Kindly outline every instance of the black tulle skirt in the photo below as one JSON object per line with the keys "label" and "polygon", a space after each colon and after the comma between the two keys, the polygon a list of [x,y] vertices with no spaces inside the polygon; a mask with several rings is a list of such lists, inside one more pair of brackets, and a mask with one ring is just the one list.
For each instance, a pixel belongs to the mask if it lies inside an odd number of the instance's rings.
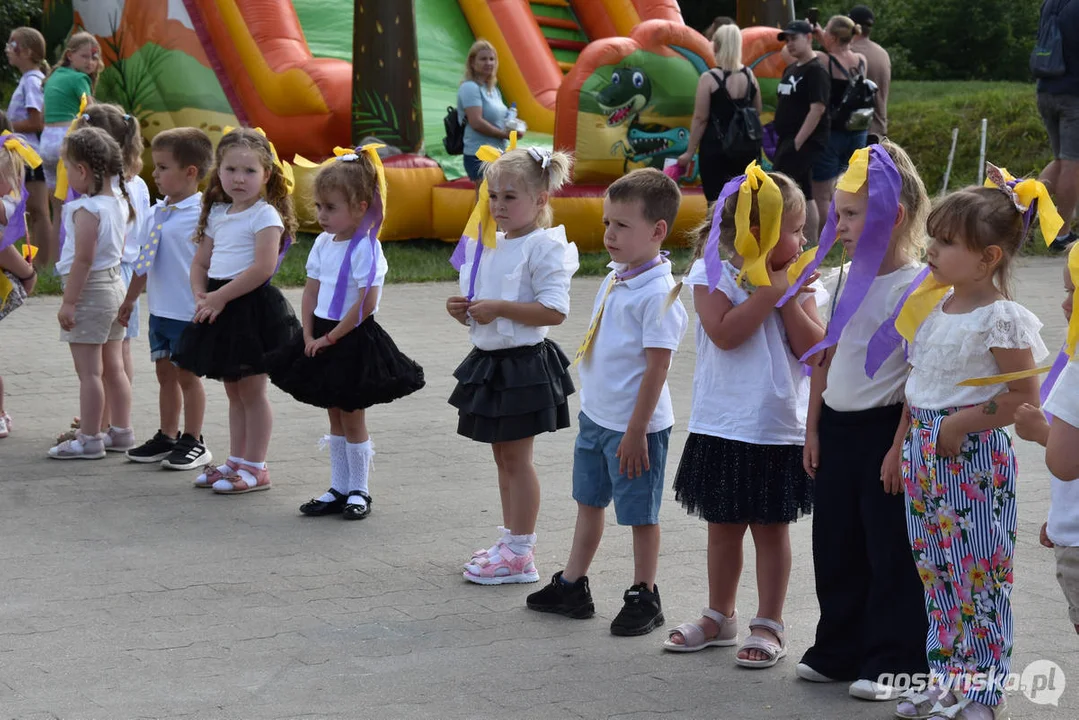
{"label": "black tulle skirt", "polygon": [[[423,369],[401,351],[372,315],[365,321],[313,358],[305,355],[302,337],[292,346],[281,369],[271,375],[272,383],[301,402],[321,408],[334,408],[349,412],[367,408],[376,404],[388,403],[417,391],[425,385]],[[315,316],[312,329],[315,338],[321,337],[337,326],[338,322]]]}
{"label": "black tulle skirt", "polygon": [[569,371],[570,362],[559,346],[550,339],[539,344],[495,351],[484,351],[474,348],[453,373],[458,382],[448,402],[459,410],[458,433],[477,441],[488,443],[513,441],[569,427],[570,419],[567,399],[575,390]]}
{"label": "black tulle skirt", "polygon": [[[245,377],[272,372],[279,368],[297,339],[302,339],[302,328],[288,302],[279,290],[271,285],[267,284],[229,302],[213,323],[191,323],[180,338],[179,349],[171,358],[178,366],[199,376],[213,379],[234,381]],[[207,288],[212,292],[230,281],[210,279]]]}
{"label": "black tulle skirt", "polygon": [[690,512],[711,523],[745,523],[756,524],[789,523],[812,511],[813,482],[804,471],[802,459],[803,449],[801,445],[757,445],[692,432],[686,441],[674,484],[675,498]]}

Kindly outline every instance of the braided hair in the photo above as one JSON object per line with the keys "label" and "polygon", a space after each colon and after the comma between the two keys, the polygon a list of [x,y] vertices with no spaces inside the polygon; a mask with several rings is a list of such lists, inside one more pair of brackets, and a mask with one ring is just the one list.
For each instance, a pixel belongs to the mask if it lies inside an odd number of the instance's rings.
{"label": "braided hair", "polygon": [[65,137],[62,148],[62,157],[69,167],[80,164],[87,167],[92,177],[92,185],[88,194],[92,196],[100,193],[113,176],[117,178],[122,196],[128,204],[129,214],[134,216],[134,209],[127,191],[124,176],[124,167],[120,147],[112,137],[102,129],[94,127],[85,127],[74,130]]}
{"label": "braided hair", "polygon": [[138,119],[125,111],[122,107],[112,104],[94,103],[87,106],[84,113],[76,119],[76,128],[87,127],[96,127],[105,130],[120,146],[124,168],[124,177],[129,180],[140,172],[143,165],[142,156],[144,144]]}

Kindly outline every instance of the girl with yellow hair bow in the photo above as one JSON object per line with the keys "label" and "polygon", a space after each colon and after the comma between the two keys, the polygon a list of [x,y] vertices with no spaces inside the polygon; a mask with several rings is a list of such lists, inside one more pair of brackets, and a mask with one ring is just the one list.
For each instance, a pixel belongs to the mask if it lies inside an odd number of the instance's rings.
{"label": "girl with yellow hair bow", "polygon": [[577,247],[567,241],[564,226],[552,227],[551,197],[568,180],[572,158],[565,153],[535,147],[511,149],[503,155],[493,148],[481,148],[479,156],[487,160],[477,206],[451,261],[460,272],[460,294],[447,299],[447,312],[468,328],[474,348],[454,372],[458,382],[448,401],[459,410],[458,434],[491,445],[498,472],[503,524],[499,540],[491,547],[476,551],[466,565],[464,579],[480,584],[534,582],[540,579],[532,558],[539,505],[539,482],[531,459],[534,436],[570,426],[567,396],[574,391],[566,355],[547,335],[549,326],[561,324],[569,311],[569,282],[578,265]]}
{"label": "girl with yellow hair bow", "polygon": [[792,269],[805,241],[806,200],[798,186],[786,175],[765,172],[754,163],[741,176],[728,182],[714,206],[701,258],[694,262],[684,282],[694,287],[697,353],[690,432],[674,484],[676,500],[708,522],[709,605],[700,619],[672,629],[663,648],[675,652],[692,652],[712,645],[736,645],[735,591],[739,583],[743,540],[748,527],[767,570],[757,574],[759,608],[734,662],[749,668],[770,668],[787,654],[783,613],[790,563],[789,524],[812,509],[812,486],[801,465],[810,382],[798,357],[825,337],[817,307],[828,295],[813,274],[805,278],[806,292],[793,292],[791,301],[776,307],[801,269]]}
{"label": "girl with yellow hair bow", "polygon": [[[336,148],[333,156],[322,164],[314,180],[315,211],[323,231],[316,239],[307,260],[307,279],[302,302],[303,336],[295,341],[281,370],[271,375],[274,384],[303,403],[326,409],[329,421],[330,487],[325,493],[300,506],[300,512],[309,516],[340,516],[347,520],[361,520],[371,512],[369,480],[373,446],[366,424],[366,409],[376,404],[389,403],[424,387],[423,369],[403,353],[375,319],[388,266],[378,238],[386,206],[386,185],[377,143],[357,148]],[[308,164],[301,157],[296,164]]]}
{"label": "girl with yellow hair bow", "polygon": [[235,128],[226,133],[219,142],[193,240],[199,245],[191,270],[191,282],[196,301],[195,316],[180,338],[173,360],[178,366],[199,376],[223,380],[229,400],[231,449],[227,462],[200,475],[195,482],[197,487],[213,488],[219,494],[237,494],[270,489],[270,476],[265,464],[272,428],[272,414],[267,395],[268,373],[280,367],[285,353],[302,335],[302,329],[285,297],[270,282],[297,227],[291,197],[290,168],[279,160],[270,142],[259,129]]}
{"label": "girl with yellow hair bow", "polygon": [[[925,590],[926,605],[930,607],[927,660],[935,682],[928,690],[898,703],[897,717],[926,717],[936,703],[958,707],[960,718],[992,717],[1004,700],[1002,683],[1010,668],[1013,627],[1010,602],[1016,523],[1016,464],[1010,436],[1006,431],[1021,404],[1039,402],[1034,363],[1049,354],[1039,335],[1042,324],[1031,312],[1009,299],[1007,280],[1011,263],[1027,233],[1037,196],[1043,232],[1050,241],[1058,230],[1051,202],[1032,180],[1023,190],[991,166],[991,186],[966,188],[943,199],[928,217],[927,230],[931,242],[926,255],[932,276],[906,302],[895,325],[909,342],[910,374],[904,387],[911,424],[904,443],[903,479],[906,493],[908,537]],[[963,670],[992,680],[982,685],[943,686],[938,680],[957,672],[954,658],[962,658]],[[985,382],[964,382],[973,376]]]}

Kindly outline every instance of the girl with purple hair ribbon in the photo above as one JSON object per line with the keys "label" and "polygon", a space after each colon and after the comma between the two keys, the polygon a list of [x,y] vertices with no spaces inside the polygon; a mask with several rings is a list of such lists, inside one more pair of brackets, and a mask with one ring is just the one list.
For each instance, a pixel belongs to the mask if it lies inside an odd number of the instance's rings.
{"label": "girl with purple hair ribbon", "polygon": [[323,232],[316,238],[306,265],[308,277],[302,300],[303,338],[290,349],[288,362],[271,376],[273,383],[299,401],[328,410],[330,433],[324,440],[329,445],[331,465],[330,489],[299,507],[306,516],[337,516],[356,521],[370,514],[372,501],[368,486],[374,448],[366,425],[366,410],[376,404],[389,403],[421,389],[425,383],[422,368],[402,352],[375,319],[388,266],[378,238],[385,209],[385,181],[376,146],[340,150],[321,167],[314,182],[315,209]]}

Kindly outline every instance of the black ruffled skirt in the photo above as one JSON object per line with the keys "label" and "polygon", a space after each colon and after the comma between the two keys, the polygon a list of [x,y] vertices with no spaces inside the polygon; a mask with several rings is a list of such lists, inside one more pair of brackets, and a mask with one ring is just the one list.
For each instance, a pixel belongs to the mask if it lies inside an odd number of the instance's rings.
{"label": "black ruffled skirt", "polygon": [[569,427],[570,419],[567,399],[575,390],[569,371],[570,362],[559,346],[550,339],[539,344],[495,351],[484,351],[474,348],[453,373],[458,382],[448,402],[459,410],[458,433],[479,442],[492,443],[513,441]]}
{"label": "black ruffled skirt", "polygon": [[[277,288],[267,284],[229,302],[213,323],[191,323],[180,338],[179,349],[171,358],[176,365],[201,377],[231,381],[254,375],[270,373],[279,368],[297,339],[302,340],[302,328],[288,302]],[[207,288],[212,292],[230,281],[210,279]]]}
{"label": "black ruffled skirt", "polygon": [[692,432],[686,441],[674,484],[675,497],[688,511],[711,523],[743,523],[756,524],[789,523],[812,511],[813,485],[803,467],[803,448],[799,445],[757,445]]}
{"label": "black ruffled skirt", "polygon": [[[364,409],[376,404],[388,403],[417,391],[425,385],[423,369],[398,349],[393,340],[371,315],[366,320],[332,345],[314,357],[305,356],[302,336],[292,347],[281,369],[270,376],[274,385],[301,402],[321,408],[334,408],[349,412]],[[338,325],[337,321],[316,317],[312,327],[315,338],[321,337]]]}

